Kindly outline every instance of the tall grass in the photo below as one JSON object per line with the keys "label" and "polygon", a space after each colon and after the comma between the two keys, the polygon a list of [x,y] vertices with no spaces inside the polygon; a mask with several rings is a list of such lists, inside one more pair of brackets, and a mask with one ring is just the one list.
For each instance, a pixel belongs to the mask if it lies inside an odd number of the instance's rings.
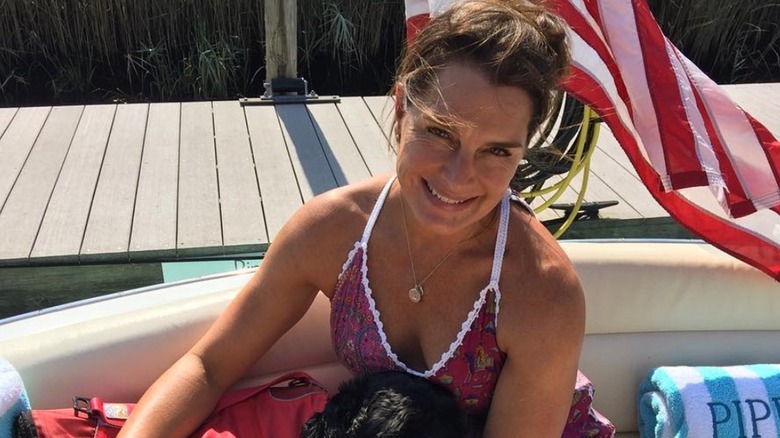
{"label": "tall grass", "polygon": [[772,81],[780,80],[780,0],[649,0],[649,5],[668,38],[696,64],[718,82],[725,83]]}
{"label": "tall grass", "polygon": [[[0,96],[0,103],[11,104],[18,100],[49,101],[82,99],[89,100],[157,100],[226,99],[261,93],[264,78],[263,0],[0,0]],[[403,12],[402,0],[382,1],[350,0],[299,0],[299,72],[316,85],[319,78],[310,76],[315,68],[335,70],[335,75],[343,84],[364,73],[364,68],[378,58],[392,62],[402,40]],[[388,29],[395,34],[385,39]]]}
{"label": "tall grass", "polygon": [[[0,0],[0,104],[104,101],[109,100],[171,100],[224,99],[261,94],[264,70],[263,0]],[[384,93],[389,86],[395,61],[404,42],[403,0],[298,0],[298,70],[319,93],[358,94]],[[665,33],[683,52],[719,83],[780,80],[780,0],[648,0]]]}

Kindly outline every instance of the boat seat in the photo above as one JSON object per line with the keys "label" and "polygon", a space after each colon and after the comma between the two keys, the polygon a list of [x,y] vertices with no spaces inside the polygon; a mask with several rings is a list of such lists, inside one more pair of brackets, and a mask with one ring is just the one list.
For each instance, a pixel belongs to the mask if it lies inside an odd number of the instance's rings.
{"label": "boat seat", "polygon": [[[561,244],[572,260],[585,288],[587,308],[586,336],[579,366],[595,385],[595,406],[616,425],[621,437],[636,437],[636,389],[651,367],[666,365],[736,365],[750,363],[780,363],[780,351],[776,347],[780,332],[780,285],[764,274],[706,244],[685,242],[565,241]],[[0,353],[21,372],[34,408],[69,407],[72,395],[99,395],[106,401],[133,401],[202,334],[252,273],[245,271],[126,292],[71,305],[0,325]],[[305,369],[333,392],[349,374],[336,360],[329,336],[329,302],[321,293],[305,316],[252,369],[239,385],[245,385],[292,370]]]}

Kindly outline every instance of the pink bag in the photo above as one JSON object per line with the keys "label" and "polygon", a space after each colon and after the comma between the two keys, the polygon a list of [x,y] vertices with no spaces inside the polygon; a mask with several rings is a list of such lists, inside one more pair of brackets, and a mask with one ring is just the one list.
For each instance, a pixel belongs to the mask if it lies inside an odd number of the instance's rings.
{"label": "pink bag", "polygon": [[573,396],[572,404],[562,438],[584,438],[589,437],[610,438],[615,436],[616,430],[615,426],[605,417],[600,413],[594,409],[592,405],[593,401],[594,389],[590,380],[582,373],[578,371],[575,389]]}
{"label": "pink bag", "polygon": [[[212,413],[198,430],[190,438],[233,438],[237,437],[276,438],[299,438],[302,426],[313,414],[323,411],[329,397],[323,386],[304,372],[293,372],[262,385],[234,391],[225,394],[220,400]],[[283,387],[278,385],[287,382]]]}
{"label": "pink bag", "polygon": [[[304,372],[292,372],[262,385],[227,392],[218,402],[213,412],[190,438],[234,438],[238,437],[275,438],[299,438],[303,425],[313,414],[323,411],[329,396],[322,385]],[[115,438],[135,404],[115,403],[105,403],[99,398],[74,397],[74,409],[33,410],[23,413],[17,421],[16,438],[64,438]]]}

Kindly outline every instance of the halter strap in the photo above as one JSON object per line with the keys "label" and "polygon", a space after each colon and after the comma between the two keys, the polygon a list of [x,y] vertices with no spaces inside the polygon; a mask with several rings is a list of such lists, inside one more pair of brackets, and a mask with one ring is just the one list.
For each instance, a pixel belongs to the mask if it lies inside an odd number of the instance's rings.
{"label": "halter strap", "polygon": [[[507,189],[507,194],[502,198],[501,203],[500,219],[494,252],[494,257],[491,274],[490,283],[496,287],[498,286],[506,244],[509,218],[510,208],[510,200],[511,190]],[[366,246],[374,226],[392,185],[397,178],[394,174],[388,181],[383,188],[373,208],[361,238],[361,244]]]}
{"label": "halter strap", "polygon": [[384,186],[373,208],[361,238],[361,245],[366,246],[372,231],[380,212],[386,198],[393,183],[397,178],[394,174]]}
{"label": "halter strap", "polygon": [[500,219],[494,252],[493,268],[492,266],[490,283],[497,289],[500,276],[507,238],[508,227],[510,208],[510,203],[509,205],[511,190],[508,189],[506,195],[502,198],[501,203]]}

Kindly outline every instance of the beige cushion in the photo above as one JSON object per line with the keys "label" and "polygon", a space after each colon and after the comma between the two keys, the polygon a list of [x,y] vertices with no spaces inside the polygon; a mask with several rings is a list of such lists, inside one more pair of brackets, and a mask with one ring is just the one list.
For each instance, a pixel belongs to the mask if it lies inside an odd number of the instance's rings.
{"label": "beige cushion", "polygon": [[774,347],[780,334],[780,285],[764,274],[708,245],[685,243],[634,243],[628,244],[581,242],[563,243],[582,280],[587,300],[587,333],[579,367],[594,382],[596,407],[622,431],[636,430],[636,393],[638,385],[651,368],[664,365],[733,365],[768,362],[780,363],[780,350]]}
{"label": "beige cushion", "polygon": [[[760,362],[780,362],[780,350],[774,347],[780,334],[780,286],[765,275],[707,245],[684,243],[590,242],[562,242],[583,281],[588,307],[587,334],[579,367],[595,383],[595,406],[629,436],[636,431],[636,387],[651,367],[663,365],[729,365]],[[135,401],[157,376],[197,340],[251,274],[245,271],[177,285],[175,291],[164,287],[95,302],[0,326],[0,353],[20,370],[35,408],[68,407],[72,395],[100,394],[106,400]],[[336,362],[329,335],[329,302],[321,294],[305,317],[256,364],[242,384],[296,369],[306,369],[333,391],[349,373]]]}

